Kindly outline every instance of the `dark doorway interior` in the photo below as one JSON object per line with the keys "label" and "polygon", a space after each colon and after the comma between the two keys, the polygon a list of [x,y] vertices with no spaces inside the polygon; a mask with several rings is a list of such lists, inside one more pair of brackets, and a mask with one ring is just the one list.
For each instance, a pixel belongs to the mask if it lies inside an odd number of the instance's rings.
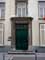
{"label": "dark doorway interior", "polygon": [[28,48],[28,24],[24,24],[18,23],[15,25],[16,29],[15,27],[16,31],[15,33],[16,37],[16,50],[27,50]]}

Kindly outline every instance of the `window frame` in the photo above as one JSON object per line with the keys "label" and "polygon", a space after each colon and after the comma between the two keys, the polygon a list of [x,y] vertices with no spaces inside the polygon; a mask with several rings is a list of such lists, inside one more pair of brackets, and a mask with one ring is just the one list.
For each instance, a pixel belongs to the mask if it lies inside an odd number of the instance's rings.
{"label": "window frame", "polygon": [[2,24],[2,29],[0,29],[0,30],[2,33],[2,43],[0,43],[0,46],[3,46],[4,44],[4,25],[5,24],[1,23],[0,24]]}
{"label": "window frame", "polygon": [[[27,14],[26,14],[26,9],[28,9],[26,8],[26,2],[24,2],[22,3],[22,2],[17,3],[17,15],[18,17],[25,17]],[[21,9],[21,16],[18,16],[18,8],[20,8]],[[23,13],[22,10],[23,8],[25,8],[25,16],[22,16],[22,13]],[[24,4],[23,6],[18,6],[22,4]],[[25,5],[25,6],[24,5]]]}
{"label": "window frame", "polygon": [[[42,1],[40,1],[38,2],[38,16],[39,16],[39,18],[42,18],[45,17],[44,9],[45,9],[45,7],[43,7],[40,3],[43,3]],[[43,17],[40,16],[40,8],[42,8],[43,9],[43,14],[42,15],[43,15]],[[45,2],[44,3],[45,3]]]}
{"label": "window frame", "polygon": [[[40,23],[39,24],[39,46],[45,46],[45,44],[42,43],[43,40],[42,40],[40,35],[42,31],[45,32],[45,27],[45,23]],[[40,28],[42,24],[43,24],[44,28],[44,29],[40,29]]]}
{"label": "window frame", "polygon": [[[0,2],[0,4],[4,4],[4,6],[2,7],[0,7],[0,13],[1,11],[0,18],[1,19],[5,19],[5,6],[5,2]],[[4,15],[3,13],[4,16],[2,16],[2,11],[4,8]]]}

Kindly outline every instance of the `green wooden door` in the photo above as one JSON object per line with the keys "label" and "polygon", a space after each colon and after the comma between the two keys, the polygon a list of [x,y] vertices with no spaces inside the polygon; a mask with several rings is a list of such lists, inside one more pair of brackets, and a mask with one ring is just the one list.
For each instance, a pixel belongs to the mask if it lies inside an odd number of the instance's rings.
{"label": "green wooden door", "polygon": [[17,24],[16,27],[16,49],[19,50],[27,50],[28,48],[28,25],[26,24]]}

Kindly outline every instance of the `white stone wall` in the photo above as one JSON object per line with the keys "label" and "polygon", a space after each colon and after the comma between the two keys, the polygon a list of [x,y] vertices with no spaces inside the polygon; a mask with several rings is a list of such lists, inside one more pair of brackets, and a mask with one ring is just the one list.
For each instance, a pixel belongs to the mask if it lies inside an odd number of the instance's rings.
{"label": "white stone wall", "polygon": [[39,46],[39,27],[38,14],[38,0],[28,0],[28,16],[31,17],[29,16],[33,17],[32,26],[32,45],[35,46]]}
{"label": "white stone wall", "polygon": [[12,36],[11,35],[11,22],[10,18],[15,16],[15,6],[14,1],[16,0],[11,1],[13,0],[6,0],[6,6],[5,19],[5,34],[4,41],[5,39],[4,44],[5,45],[10,45],[10,42],[8,41],[8,37]]}
{"label": "white stone wall", "polygon": [[35,46],[39,46],[39,21],[37,20],[38,21],[33,20],[32,25],[32,45]]}
{"label": "white stone wall", "polygon": [[38,0],[28,0],[28,14],[29,18],[30,16],[34,18],[33,20],[38,20]]}
{"label": "white stone wall", "polygon": [[8,37],[9,37],[11,32],[11,28],[10,23],[11,25],[10,20],[10,9],[11,11],[10,6],[11,2],[10,4],[11,1],[10,0],[6,0],[6,4],[5,9],[6,7],[5,14],[5,34],[4,41],[4,45],[8,45]]}
{"label": "white stone wall", "polygon": [[[29,16],[33,17],[32,26],[32,42],[33,44],[31,45],[36,46],[37,45],[38,47],[39,43],[39,29],[37,28],[39,28],[38,15],[38,0],[28,0],[28,17],[31,17]],[[10,18],[15,16],[15,0],[11,1],[13,0],[5,0],[6,2],[6,10],[5,14],[6,12],[5,19],[6,19],[5,22],[5,30],[4,34],[5,32],[4,39],[4,45],[10,45],[10,42],[8,42],[8,37],[11,36],[11,22]]]}

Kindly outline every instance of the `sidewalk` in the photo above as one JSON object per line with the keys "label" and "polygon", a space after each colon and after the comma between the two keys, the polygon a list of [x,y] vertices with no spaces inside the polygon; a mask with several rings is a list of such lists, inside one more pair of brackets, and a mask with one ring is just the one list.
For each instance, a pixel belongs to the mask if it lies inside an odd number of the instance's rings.
{"label": "sidewalk", "polygon": [[17,51],[19,52],[13,51],[8,47],[9,48],[5,47],[7,48],[0,48],[0,60],[13,60],[11,59],[16,60],[45,60],[45,47],[44,49],[42,48],[37,49],[39,48],[34,49],[38,52],[32,52],[34,51],[30,52],[27,51],[26,53],[26,51],[22,52]]}

